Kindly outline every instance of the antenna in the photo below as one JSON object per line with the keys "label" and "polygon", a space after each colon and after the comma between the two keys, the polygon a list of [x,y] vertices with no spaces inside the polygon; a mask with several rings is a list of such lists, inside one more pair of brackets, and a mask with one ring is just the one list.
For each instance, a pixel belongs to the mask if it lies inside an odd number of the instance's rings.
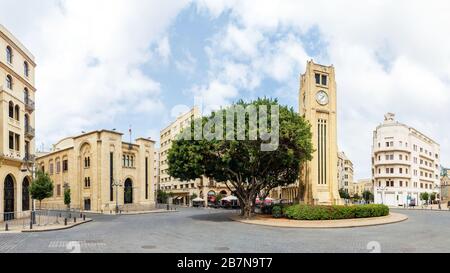
{"label": "antenna", "polygon": [[129,140],[130,145],[129,143],[129,148],[131,151],[132,145],[131,146],[132,143],[132,125],[129,125],[129,134],[130,142]]}

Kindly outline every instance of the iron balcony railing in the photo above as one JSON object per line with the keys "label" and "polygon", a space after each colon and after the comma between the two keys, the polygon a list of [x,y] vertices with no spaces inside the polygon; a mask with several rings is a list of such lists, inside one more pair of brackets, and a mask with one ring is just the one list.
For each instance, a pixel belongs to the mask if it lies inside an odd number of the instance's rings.
{"label": "iron balcony railing", "polygon": [[35,102],[31,99],[27,97],[25,97],[25,106],[26,110],[31,111],[31,112],[35,110]]}
{"label": "iron balcony railing", "polygon": [[35,136],[35,129],[32,127],[28,125],[26,126],[25,127],[25,136],[29,138],[34,138]]}

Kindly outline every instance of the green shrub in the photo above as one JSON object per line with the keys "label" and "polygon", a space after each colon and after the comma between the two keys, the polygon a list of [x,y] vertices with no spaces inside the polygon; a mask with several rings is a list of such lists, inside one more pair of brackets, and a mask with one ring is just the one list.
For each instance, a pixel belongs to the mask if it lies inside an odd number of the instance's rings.
{"label": "green shrub", "polygon": [[320,206],[298,205],[290,206],[284,209],[284,214],[288,219],[302,220],[332,220],[341,219],[364,218],[376,217],[385,216],[389,214],[389,208],[384,205],[371,204],[369,205],[339,206]]}
{"label": "green shrub", "polygon": [[280,205],[274,205],[272,208],[272,216],[275,218],[282,218],[283,216],[283,207]]}

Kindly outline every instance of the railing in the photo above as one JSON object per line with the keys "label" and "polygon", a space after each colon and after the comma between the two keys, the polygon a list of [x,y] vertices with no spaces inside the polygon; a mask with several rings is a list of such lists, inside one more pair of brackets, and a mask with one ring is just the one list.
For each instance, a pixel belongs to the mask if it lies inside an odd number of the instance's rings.
{"label": "railing", "polygon": [[25,127],[25,133],[26,137],[33,138],[34,138],[35,134],[35,129],[32,127],[28,125],[28,126]]}
{"label": "railing", "polygon": [[35,102],[31,99],[27,97],[25,97],[25,102],[24,100],[26,110],[31,111],[31,112],[35,110]]}
{"label": "railing", "polygon": [[85,214],[77,210],[38,210],[34,212],[34,220],[32,222],[31,211],[21,212],[14,212],[0,213],[0,231],[13,231],[29,229],[49,226],[56,225],[66,225],[76,223],[78,218],[78,222]]}

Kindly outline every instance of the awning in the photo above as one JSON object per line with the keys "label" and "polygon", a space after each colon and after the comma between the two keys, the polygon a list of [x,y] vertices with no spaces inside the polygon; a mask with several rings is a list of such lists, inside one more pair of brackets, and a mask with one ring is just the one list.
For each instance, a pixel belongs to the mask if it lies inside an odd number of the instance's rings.
{"label": "awning", "polygon": [[238,198],[234,196],[228,196],[220,200],[227,201],[233,201],[238,200]]}
{"label": "awning", "polygon": [[196,198],[191,201],[195,202],[204,202],[204,199],[200,198]]}

